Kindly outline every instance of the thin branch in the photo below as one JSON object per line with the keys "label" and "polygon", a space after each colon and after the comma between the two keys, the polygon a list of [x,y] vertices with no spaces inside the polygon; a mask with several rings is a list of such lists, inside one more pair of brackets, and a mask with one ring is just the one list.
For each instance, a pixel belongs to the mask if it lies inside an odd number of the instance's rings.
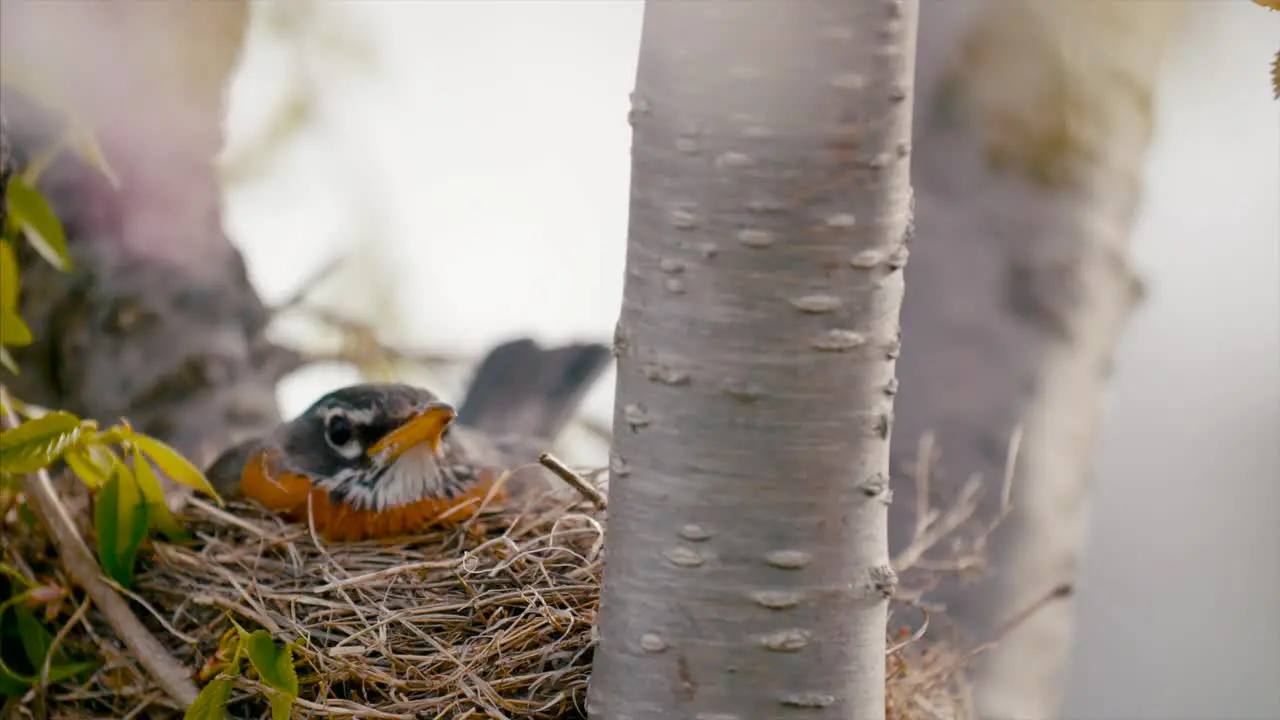
{"label": "thin branch", "polygon": [[990,641],[984,644],[982,650],[996,645],[1041,609],[1053,602],[1071,597],[1074,593],[1074,587],[1069,583],[1064,583],[1056,586],[1015,614],[999,628]]}
{"label": "thin branch", "polygon": [[[126,602],[113,588],[103,575],[91,551],[77,530],[73,519],[54,488],[47,472],[42,469],[23,478],[24,493],[35,515],[49,532],[49,538],[73,581],[83,589],[116,633],[161,688],[184,708],[190,706],[199,693],[187,671],[142,624]],[[6,407],[6,417],[14,417],[13,412]],[[0,415],[0,422],[7,423],[7,418]]]}
{"label": "thin branch", "polygon": [[346,255],[338,254],[333,257],[309,276],[302,281],[292,294],[271,310],[272,315],[277,315],[283,312],[300,306],[319,286],[332,277],[343,264],[346,259]]}
{"label": "thin branch", "polygon": [[567,484],[571,486],[596,507],[601,510],[607,510],[607,501],[600,491],[548,452],[539,456],[539,463],[562,479]]}

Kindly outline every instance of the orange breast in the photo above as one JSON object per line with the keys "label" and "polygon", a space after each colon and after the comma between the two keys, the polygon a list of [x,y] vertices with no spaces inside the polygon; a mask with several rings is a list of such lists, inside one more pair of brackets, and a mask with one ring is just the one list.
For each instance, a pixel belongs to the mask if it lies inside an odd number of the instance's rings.
{"label": "orange breast", "polygon": [[[473,516],[489,493],[495,479],[492,473],[482,471],[480,481],[462,495],[452,498],[427,497],[415,502],[382,511],[357,510],[333,501],[325,490],[315,487],[304,476],[272,471],[268,458],[260,456],[247,464],[241,476],[242,493],[292,521],[307,522],[309,508],[317,532],[328,540],[345,541],[399,536],[421,532],[435,525],[453,527]],[[495,500],[505,499],[505,493],[501,491],[495,493]]]}

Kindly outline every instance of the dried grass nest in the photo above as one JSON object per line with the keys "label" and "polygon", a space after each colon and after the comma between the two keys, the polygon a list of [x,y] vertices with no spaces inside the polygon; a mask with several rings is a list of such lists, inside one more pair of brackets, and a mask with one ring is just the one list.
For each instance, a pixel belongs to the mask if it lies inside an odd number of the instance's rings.
{"label": "dried grass nest", "polygon": [[[306,527],[285,523],[252,505],[232,502],[223,509],[198,501],[190,507],[188,524],[197,541],[187,547],[158,541],[144,548],[133,601],[135,611],[170,651],[190,668],[204,668],[233,620],[248,630],[265,627],[278,639],[306,639],[296,662],[302,690],[293,717],[324,718],[584,718],[601,576],[605,513],[576,496],[546,494],[517,509],[486,512],[461,527],[395,543],[323,544]],[[52,687],[45,700],[49,718],[176,718],[182,715],[152,683],[88,603],[71,602],[58,621],[64,628],[62,641],[69,652],[105,658],[105,663],[84,685]],[[887,688],[890,720],[967,717],[962,664],[956,652],[900,630],[891,633]],[[18,546],[35,576],[66,582],[52,550],[39,538],[9,539],[2,544],[10,559]],[[259,686],[242,677],[227,714],[235,718],[269,718]],[[40,717],[40,710],[26,710],[19,716]]]}

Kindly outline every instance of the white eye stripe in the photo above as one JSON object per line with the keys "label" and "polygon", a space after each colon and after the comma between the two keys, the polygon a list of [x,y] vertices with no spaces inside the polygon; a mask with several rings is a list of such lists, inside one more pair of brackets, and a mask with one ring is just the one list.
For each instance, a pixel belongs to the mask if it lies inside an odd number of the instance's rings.
{"label": "white eye stripe", "polygon": [[[368,424],[373,420],[373,410],[351,410],[344,408],[328,408],[324,414],[324,435],[326,443],[340,455],[348,460],[356,460],[364,451],[356,432],[356,424]],[[350,438],[339,444],[332,439],[331,424],[337,417],[345,420],[349,426]]]}
{"label": "white eye stripe", "polygon": [[332,407],[323,410],[322,415],[326,426],[332,418],[339,415],[344,416],[353,424],[371,425],[376,418],[376,414],[374,410],[365,408],[359,409],[353,409],[341,407]]}
{"label": "white eye stripe", "polygon": [[349,460],[353,460],[359,457],[363,451],[358,441],[354,439],[340,446],[334,444],[326,435],[326,440],[333,449],[345,458]]}

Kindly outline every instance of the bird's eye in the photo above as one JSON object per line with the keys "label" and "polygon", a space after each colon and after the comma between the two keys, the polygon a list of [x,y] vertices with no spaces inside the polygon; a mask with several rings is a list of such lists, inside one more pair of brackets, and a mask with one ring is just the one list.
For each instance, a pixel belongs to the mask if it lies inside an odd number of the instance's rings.
{"label": "bird's eye", "polygon": [[349,418],[341,414],[334,414],[327,419],[325,431],[328,443],[339,453],[345,457],[352,458],[357,456],[360,450],[355,439],[354,429]]}

